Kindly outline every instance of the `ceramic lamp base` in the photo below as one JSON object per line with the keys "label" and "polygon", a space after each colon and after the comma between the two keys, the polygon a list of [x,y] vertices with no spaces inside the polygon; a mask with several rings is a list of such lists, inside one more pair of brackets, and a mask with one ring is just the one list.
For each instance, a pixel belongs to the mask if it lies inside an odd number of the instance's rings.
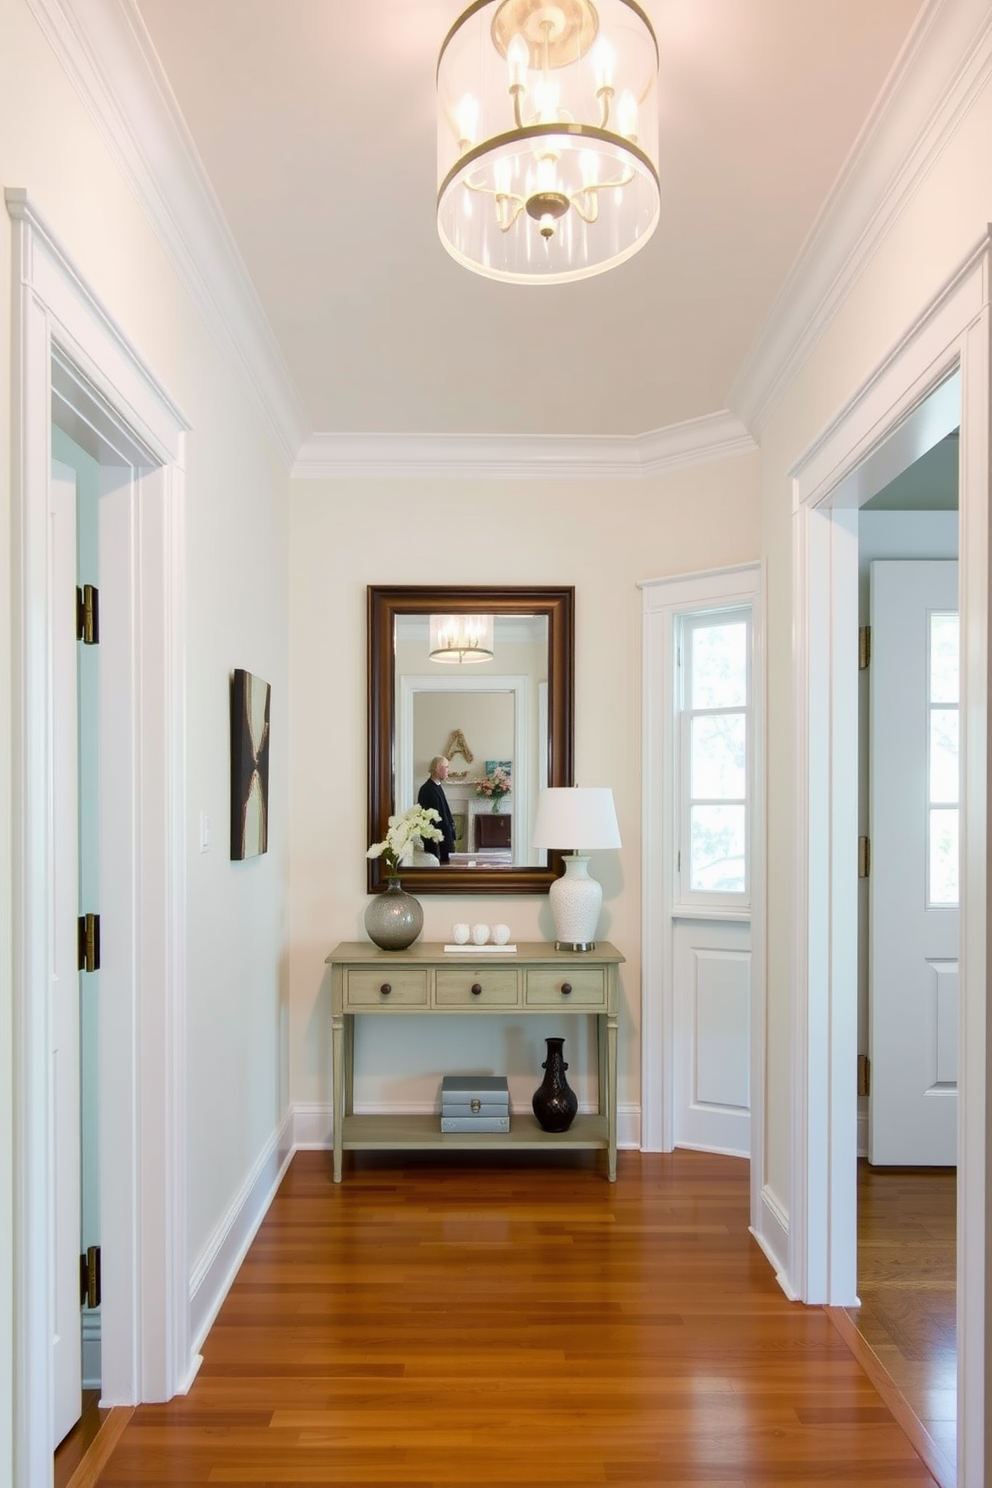
{"label": "ceramic lamp base", "polygon": [[555,946],[557,950],[579,953],[596,949],[596,933],[603,895],[601,885],[588,874],[589,857],[573,853],[564,857],[565,874],[551,884],[549,895],[555,928]]}

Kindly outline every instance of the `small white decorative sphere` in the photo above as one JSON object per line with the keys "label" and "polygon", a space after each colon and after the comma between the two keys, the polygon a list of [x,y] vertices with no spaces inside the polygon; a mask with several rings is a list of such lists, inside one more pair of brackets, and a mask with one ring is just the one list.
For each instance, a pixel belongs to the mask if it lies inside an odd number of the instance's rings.
{"label": "small white decorative sphere", "polygon": [[454,943],[459,944],[465,944],[469,941],[470,935],[470,928],[468,924],[460,922],[453,925],[452,930],[452,938]]}
{"label": "small white decorative sphere", "polygon": [[474,924],[471,931],[473,944],[480,946],[486,944],[489,938],[489,926],[486,924]]}
{"label": "small white decorative sphere", "polygon": [[510,926],[501,923],[494,926],[492,932],[492,937],[495,944],[500,945],[508,944],[511,934]]}

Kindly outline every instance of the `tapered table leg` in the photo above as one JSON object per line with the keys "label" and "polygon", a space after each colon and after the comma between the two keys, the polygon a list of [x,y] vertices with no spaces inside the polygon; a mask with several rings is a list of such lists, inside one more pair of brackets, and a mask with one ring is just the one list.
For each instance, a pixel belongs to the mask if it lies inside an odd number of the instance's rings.
{"label": "tapered table leg", "polygon": [[332,1018],[332,1108],[333,1130],[333,1182],[338,1183],[342,1181],[343,1129],[345,1102],[345,1064],[344,1053],[345,1035],[343,1015],[335,1014]]}
{"label": "tapered table leg", "polygon": [[606,1067],[606,1092],[608,1131],[608,1176],[610,1182],[615,1182],[617,1173],[617,1078],[618,1056],[618,1019],[616,1014],[608,1014],[606,1018],[606,1040],[607,1044]]}

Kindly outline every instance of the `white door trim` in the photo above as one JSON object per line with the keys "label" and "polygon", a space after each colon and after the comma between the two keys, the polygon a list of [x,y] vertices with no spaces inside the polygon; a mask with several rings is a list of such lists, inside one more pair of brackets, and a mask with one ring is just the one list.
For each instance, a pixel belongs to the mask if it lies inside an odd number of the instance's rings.
{"label": "white door trim", "polygon": [[[751,714],[755,768],[752,781],[751,840],[751,1203],[752,1227],[759,1234],[764,1174],[763,1108],[765,1027],[764,706],[765,691],[764,592],[762,565],[750,564],[642,582],[643,760],[674,760],[675,616],[693,611],[749,603],[752,611],[753,661]],[[644,839],[642,853],[642,1004],[641,1008],[642,1086],[641,1149],[648,1151],[671,1151],[674,1144],[673,1065],[674,992],[673,981],[673,912],[675,896],[674,858],[677,829],[676,783],[670,770],[646,769],[644,773]],[[705,919],[721,920],[721,913],[707,910]]]}
{"label": "white door trim", "polygon": [[963,742],[962,755],[961,1097],[958,1200],[958,1481],[962,1488],[979,1488],[984,1476],[985,1280],[985,1131],[988,836],[987,825],[989,561],[990,236],[986,233],[907,333],[793,469],[794,513],[793,606],[796,776],[794,944],[794,1133],[789,1269],[794,1290],[805,1302],[850,1305],[855,1301],[856,1262],[855,1115],[856,1026],[853,999],[856,977],[856,740],[857,508],[961,417],[960,524]]}
{"label": "white door trim", "polygon": [[512,695],[514,708],[513,813],[513,862],[528,863],[531,826],[531,806],[534,790],[529,763],[534,751],[530,746],[529,699],[532,681],[525,675],[445,676],[403,674],[399,680],[399,714],[397,723],[396,758],[397,805],[406,800],[416,804],[418,782],[414,777],[414,707],[416,694],[449,692],[462,694],[507,692]]}
{"label": "white door trim", "polygon": [[128,497],[127,583],[131,604],[121,645],[130,652],[131,668],[121,679],[128,778],[117,807],[127,858],[113,892],[125,905],[132,979],[127,1008],[100,1030],[105,1093],[101,1138],[104,1275],[104,1400],[109,1404],[167,1398],[183,1387],[189,1375],[185,1133],[183,1087],[185,974],[183,536],[183,433],[186,422],[94,296],[22,191],[7,189],[6,202],[12,222],[14,290],[13,463],[13,875],[15,1243],[14,1267],[15,1480],[24,1488],[45,1488],[51,1482],[49,1073],[46,1051],[46,996],[50,956],[52,727],[50,645],[54,601],[48,577],[47,516],[53,374],[70,367],[131,468]]}

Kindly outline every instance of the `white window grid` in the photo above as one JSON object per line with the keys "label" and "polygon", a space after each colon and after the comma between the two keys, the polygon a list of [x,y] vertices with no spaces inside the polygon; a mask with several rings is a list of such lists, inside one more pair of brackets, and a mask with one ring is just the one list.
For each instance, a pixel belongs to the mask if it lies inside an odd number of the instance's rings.
{"label": "white window grid", "polygon": [[[673,775],[678,796],[675,815],[678,826],[675,871],[675,911],[706,908],[745,911],[751,908],[751,881],[752,715],[753,626],[751,605],[738,605],[686,612],[676,617],[674,636],[676,651],[676,767]],[[693,806],[742,806],[744,815],[744,863],[743,886],[740,890],[707,890],[691,887],[691,823]],[[692,682],[692,634],[697,630],[734,622],[745,624],[746,679],[744,704],[733,707],[694,707],[690,705]],[[743,717],[745,738],[744,794],[739,797],[708,797],[692,795],[692,722],[705,717]]]}
{"label": "white window grid", "polygon": [[959,780],[955,782],[954,794],[934,790],[934,771],[933,748],[935,735],[934,720],[937,713],[954,714],[958,722],[957,737],[960,742],[960,677],[953,697],[935,697],[934,622],[949,621],[959,622],[958,611],[933,610],[928,613],[927,696],[927,841],[926,862],[927,908],[937,910],[959,908],[959,873],[955,874],[952,885],[939,871],[935,876],[936,857],[934,837],[936,823],[952,827],[952,841],[959,841]]}

